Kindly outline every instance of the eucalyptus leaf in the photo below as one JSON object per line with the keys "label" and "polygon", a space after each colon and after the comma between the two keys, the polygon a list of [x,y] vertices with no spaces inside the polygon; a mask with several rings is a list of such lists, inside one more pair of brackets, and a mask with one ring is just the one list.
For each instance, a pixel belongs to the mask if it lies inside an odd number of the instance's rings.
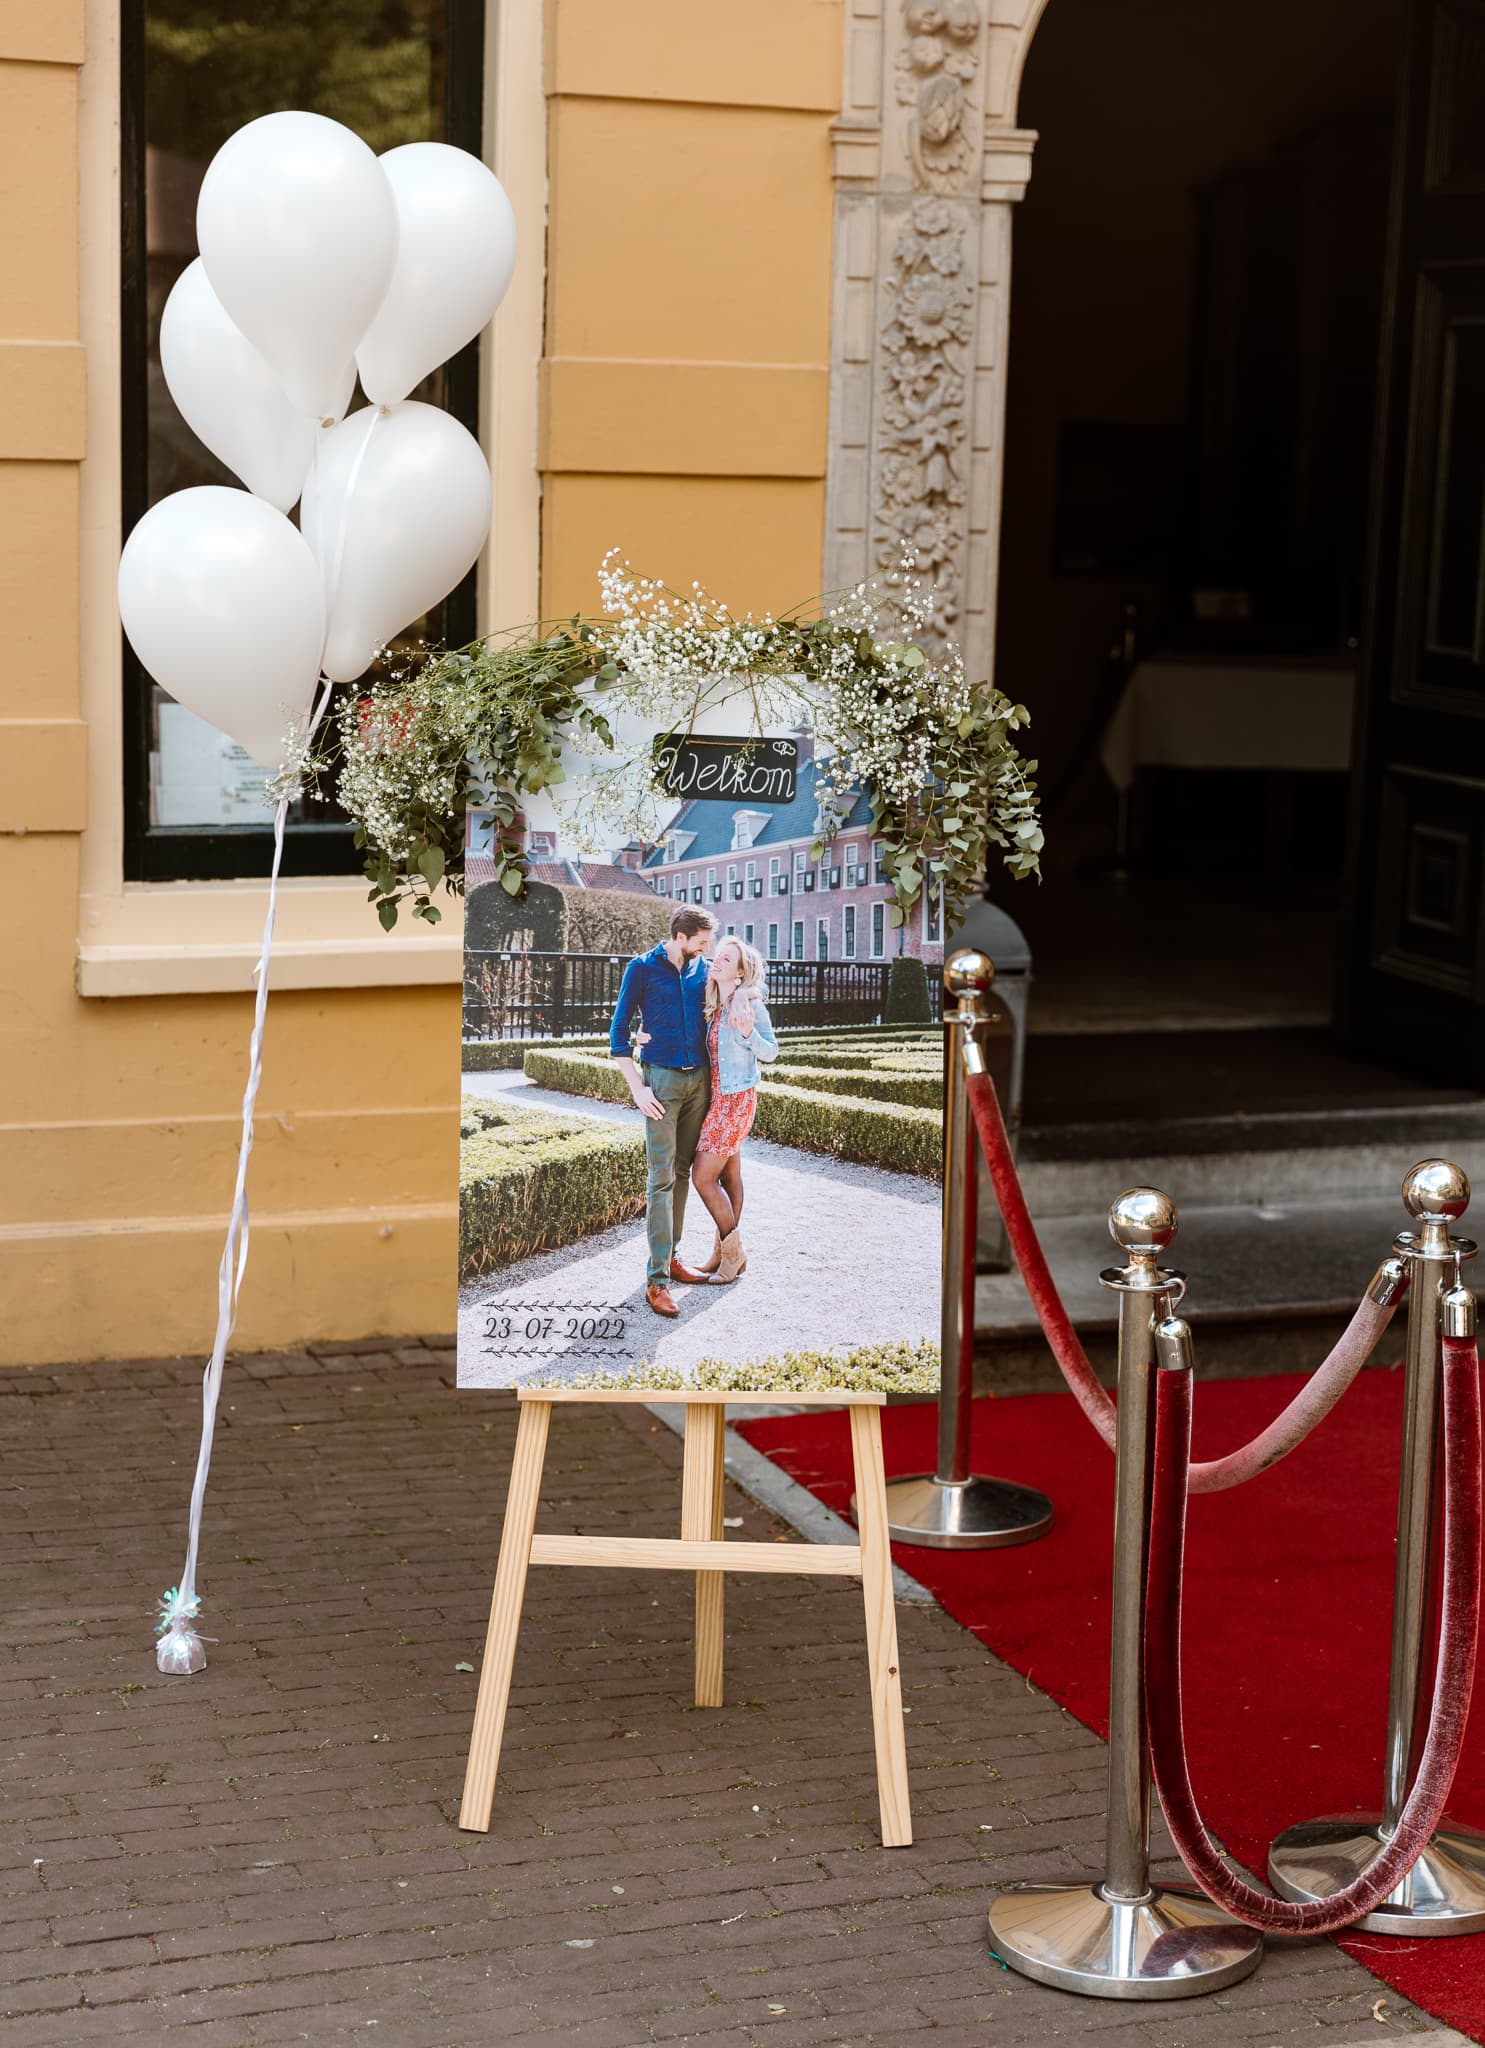
{"label": "eucalyptus leaf", "polygon": [[[410,882],[415,916],[434,921],[429,895],[441,885],[463,893],[464,813],[473,805],[490,811],[496,834],[495,870],[506,893],[519,897],[526,884],[514,830],[523,798],[569,780],[563,756],[575,735],[588,753],[615,753],[604,773],[634,795],[633,837],[651,836],[657,827],[642,761],[617,755],[612,723],[594,699],[600,687],[629,726],[641,711],[653,730],[686,732],[723,685],[747,688],[761,706],[787,681],[808,702],[818,738],[816,760],[835,764],[815,792],[821,820],[810,858],[822,861],[863,785],[882,870],[894,884],[893,925],[900,926],[921,895],[926,866],[951,919],[982,884],[985,849],[996,844],[1013,874],[1035,874],[1042,842],[1032,764],[1020,756],[1012,738],[1028,713],[987,680],[968,680],[955,652],[913,641],[933,601],[913,576],[907,587],[868,586],[821,604],[825,615],[762,621],[734,617],[723,604],[639,584],[624,564],[604,586],[608,616],[519,629],[460,648],[405,657],[366,693],[343,699],[333,722],[342,760],[335,789],[363,849],[369,894],[389,930]],[[695,658],[696,633],[721,635],[715,657]],[[331,733],[316,766],[330,767]]]}

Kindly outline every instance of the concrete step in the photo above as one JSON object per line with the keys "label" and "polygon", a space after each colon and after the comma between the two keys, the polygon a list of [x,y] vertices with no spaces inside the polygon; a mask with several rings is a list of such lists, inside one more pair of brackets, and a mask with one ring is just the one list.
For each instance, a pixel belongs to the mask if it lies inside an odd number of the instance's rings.
{"label": "concrete step", "polygon": [[1159,1185],[1181,1204],[1211,1208],[1279,1206],[1310,1202],[1382,1200],[1399,1189],[1404,1173],[1421,1158],[1440,1154],[1456,1159],[1478,1180],[1485,1171],[1485,1102],[1474,1099],[1444,1103],[1366,1108],[1334,1108],[1214,1117],[1163,1117],[1029,1125],[1021,1134],[1019,1156],[1023,1183],[1034,1218],[1073,1217],[1102,1209],[1124,1186]]}
{"label": "concrete step", "polygon": [[[1198,1372],[1258,1372],[1303,1369],[1321,1361],[1407,1219],[1396,1196],[1390,1200],[1182,1205],[1179,1235],[1164,1263],[1187,1274],[1188,1289],[1182,1311],[1194,1326]],[[1096,1369],[1113,1379],[1118,1298],[1098,1284],[1098,1272],[1121,1262],[1108,1234],[1106,1207],[1039,1221],[1037,1230],[1063,1300]],[[1018,1273],[979,1274],[976,1289],[977,1383],[999,1391],[1061,1385]],[[1401,1329],[1382,1346],[1389,1361],[1401,1356]]]}

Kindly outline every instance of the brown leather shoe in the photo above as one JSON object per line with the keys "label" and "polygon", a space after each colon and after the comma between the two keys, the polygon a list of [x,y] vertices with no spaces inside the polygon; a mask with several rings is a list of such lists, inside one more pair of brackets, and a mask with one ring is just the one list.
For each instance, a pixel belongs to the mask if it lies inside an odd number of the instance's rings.
{"label": "brown leather shoe", "polygon": [[645,1297],[649,1308],[658,1315],[670,1318],[677,1318],[680,1312],[669,1290],[662,1283],[651,1283],[646,1286]]}
{"label": "brown leather shoe", "polygon": [[706,1284],[709,1276],[707,1272],[688,1267],[676,1256],[672,1256],[669,1267],[669,1275],[672,1281],[693,1285]]}

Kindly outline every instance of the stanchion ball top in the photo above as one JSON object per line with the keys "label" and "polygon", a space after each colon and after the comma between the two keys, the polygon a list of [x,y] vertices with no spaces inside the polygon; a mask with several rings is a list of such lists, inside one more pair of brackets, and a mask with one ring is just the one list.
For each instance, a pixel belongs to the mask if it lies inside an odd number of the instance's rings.
{"label": "stanchion ball top", "polygon": [[1178,1226],[1178,1210],[1170,1197],[1158,1189],[1141,1188],[1124,1191],[1110,1207],[1108,1217],[1110,1234],[1116,1244],[1127,1252],[1161,1250],[1174,1239]]}
{"label": "stanchion ball top", "polygon": [[1402,1187],[1402,1200],[1410,1215],[1418,1219],[1433,1217],[1455,1220],[1463,1216],[1469,1205],[1471,1193],[1470,1181],[1463,1168],[1453,1162],[1442,1159],[1430,1159],[1419,1163],[1406,1174]]}
{"label": "stanchion ball top", "polygon": [[995,974],[994,964],[988,955],[976,948],[961,948],[950,955],[945,962],[943,977],[946,991],[956,998],[975,993],[985,993],[993,985]]}

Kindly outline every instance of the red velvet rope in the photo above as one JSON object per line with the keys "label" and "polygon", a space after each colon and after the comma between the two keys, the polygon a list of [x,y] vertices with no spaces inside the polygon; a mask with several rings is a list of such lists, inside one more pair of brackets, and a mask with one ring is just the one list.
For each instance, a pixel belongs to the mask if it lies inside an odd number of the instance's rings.
{"label": "red velvet rope", "polygon": [[1387,1897],[1409,1872],[1441,1820],[1461,1754],[1476,1659],[1481,1575],[1481,1422],[1478,1353],[1475,1340],[1443,1338],[1444,1535],[1440,1634],[1428,1731],[1414,1782],[1393,1834],[1352,1885],[1307,1905],[1279,1900],[1244,1880],[1217,1852],[1204,1826],[1191,1783],[1186,1756],[1181,1679],[1181,1593],[1191,1427],[1191,1374],[1183,1369],[1157,1373],[1155,1446],[1145,1646],[1145,1680],[1153,1772],[1172,1837],[1186,1866],[1208,1897],[1244,1924],[1269,1932],[1316,1935],[1335,1932],[1363,1917]]}
{"label": "red velvet rope", "polygon": [[[1063,1305],[1026,1204],[993,1081],[987,1073],[966,1076],[968,1099],[1011,1247],[1046,1338],[1071,1393],[1110,1450],[1116,1440],[1116,1407],[1096,1376]],[[1190,1466],[1190,1485],[1193,1492],[1218,1492],[1250,1478],[1292,1451],[1342,1397],[1390,1321],[1397,1303],[1384,1307],[1364,1296],[1338,1344],[1285,1409],[1252,1441],[1222,1458]]]}
{"label": "red velvet rope", "polygon": [[1043,1332],[1072,1394],[1107,1446],[1113,1450],[1116,1439],[1116,1409],[1108,1393],[1098,1381],[1060,1297],[1027,1207],[993,1081],[987,1073],[966,1076],[967,1096],[1012,1249]]}

